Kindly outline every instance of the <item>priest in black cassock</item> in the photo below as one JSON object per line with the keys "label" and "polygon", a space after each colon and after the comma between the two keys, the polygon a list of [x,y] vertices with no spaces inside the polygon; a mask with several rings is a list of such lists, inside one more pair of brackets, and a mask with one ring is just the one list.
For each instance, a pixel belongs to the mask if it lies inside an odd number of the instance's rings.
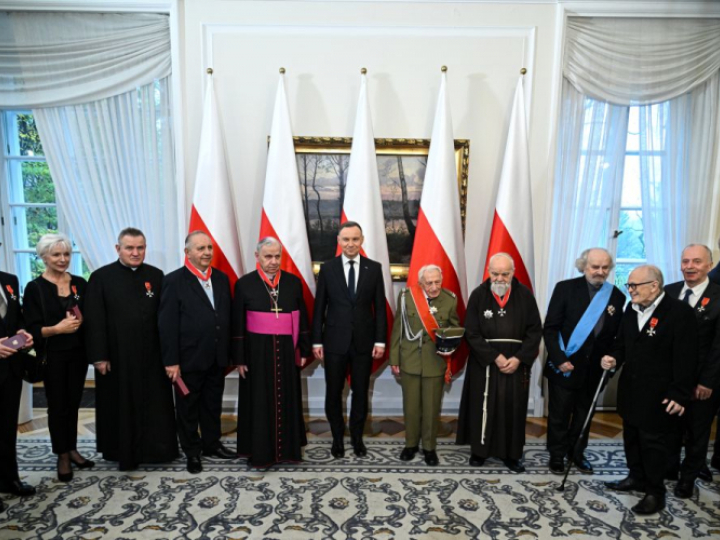
{"label": "priest in black cassock", "polygon": [[93,272],[88,283],[85,304],[86,345],[89,360],[94,364],[96,373],[96,402],[97,448],[105,460],[119,462],[120,471],[136,469],[141,463],[161,463],[173,461],[178,455],[172,387],[161,360],[157,315],[163,271],[144,263],[147,240],[139,229],[127,228],[120,233],[116,247],[119,260]]}
{"label": "priest in black cassock", "polygon": [[265,468],[277,463],[298,462],[302,460],[301,448],[307,444],[303,413],[300,372],[311,352],[307,314],[301,281],[294,275],[280,270],[282,247],[278,239],[267,237],[260,241],[256,249],[257,269],[238,280],[235,286],[232,323],[233,359],[241,376],[239,389],[237,443],[238,454],[247,457],[249,466]]}
{"label": "priest in black cassock", "polygon": [[542,333],[541,319],[535,298],[530,290],[514,278],[514,261],[506,253],[497,253],[490,258],[488,279],[473,291],[469,299],[465,323],[467,339],[471,352],[467,367],[459,412],[457,444],[471,444],[470,466],[482,466],[488,457],[500,458],[512,472],[525,472],[521,460],[525,440],[525,425],[529,394],[530,370],[538,354]]}

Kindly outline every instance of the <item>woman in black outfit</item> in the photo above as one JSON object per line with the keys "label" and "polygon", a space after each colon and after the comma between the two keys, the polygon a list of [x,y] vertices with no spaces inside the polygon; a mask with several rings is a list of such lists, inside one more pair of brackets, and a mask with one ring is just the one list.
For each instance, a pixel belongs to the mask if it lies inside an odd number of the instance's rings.
{"label": "woman in black outfit", "polygon": [[[26,327],[33,336],[36,349],[47,352],[47,366],[44,384],[48,405],[48,422],[53,452],[58,455],[57,469],[59,481],[68,482],[73,478],[72,463],[80,468],[91,468],[95,463],[80,455],[76,449],[78,413],[88,366],[85,349],[81,315],[83,310],[86,281],[67,272],[70,263],[72,246],[70,240],[64,234],[46,234],[37,242],[36,251],[45,264],[46,269],[41,276],[26,285],[23,305]],[[76,306],[80,311],[80,319],[73,312]]]}

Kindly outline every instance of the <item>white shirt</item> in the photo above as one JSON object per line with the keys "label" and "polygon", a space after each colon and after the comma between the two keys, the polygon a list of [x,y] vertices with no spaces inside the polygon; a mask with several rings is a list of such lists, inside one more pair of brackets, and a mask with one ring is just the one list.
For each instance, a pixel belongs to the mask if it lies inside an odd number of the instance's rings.
{"label": "white shirt", "polygon": [[652,315],[656,308],[665,296],[663,291],[656,299],[653,303],[643,310],[641,310],[640,306],[636,304],[632,304],[632,309],[638,313],[638,327],[640,331],[652,316]]}
{"label": "white shirt", "polygon": [[357,291],[357,284],[359,280],[360,268],[360,263],[361,259],[359,255],[354,259],[350,259],[343,254],[341,256],[342,260],[344,273],[346,281],[349,287],[348,280],[350,266],[349,261],[354,261],[355,277],[355,291]]}
{"label": "white shirt", "polygon": [[[212,283],[211,279],[204,280],[197,278],[201,286],[205,292],[209,299],[211,304],[214,309],[214,299]],[[207,271],[203,272],[196,268],[203,276],[207,276]]]}
{"label": "white shirt", "polygon": [[684,301],[684,297],[687,290],[692,290],[692,293],[689,297],[689,305],[694,308],[699,300],[701,299],[710,282],[707,277],[703,282],[691,288],[685,283],[680,294],[679,299]]}

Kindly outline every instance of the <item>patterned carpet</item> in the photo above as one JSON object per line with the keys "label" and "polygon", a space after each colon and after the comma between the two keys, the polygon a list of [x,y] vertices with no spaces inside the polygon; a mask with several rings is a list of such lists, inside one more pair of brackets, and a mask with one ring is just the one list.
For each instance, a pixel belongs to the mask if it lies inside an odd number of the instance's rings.
{"label": "patterned carpet", "polygon": [[[267,471],[248,470],[243,461],[204,460],[205,473],[195,476],[185,472],[183,459],[162,467],[147,467],[129,474],[119,473],[110,464],[101,460],[93,471],[77,473],[69,485],[55,482],[55,461],[45,438],[22,438],[20,442],[21,476],[39,489],[35,497],[21,499],[4,496],[8,510],[0,514],[0,538],[77,539],[256,539],[279,540],[302,539],[342,539],[559,538],[700,538],[720,535],[720,484],[699,482],[694,498],[685,501],[669,496],[667,510],[653,517],[635,517],[628,509],[639,500],[637,495],[606,492],[601,482],[625,475],[622,442],[614,440],[592,441],[588,454],[596,475],[571,474],[564,493],[555,490],[562,478],[547,473],[547,455],[542,441],[527,443],[525,455],[526,474],[511,474],[500,462],[489,460],[483,468],[468,467],[469,449],[444,441],[439,445],[440,467],[427,468],[419,457],[407,464],[397,459],[404,442],[390,439],[368,439],[368,457],[334,460],[330,455],[330,440],[313,440],[305,451],[305,460],[301,465],[277,467]],[[79,446],[82,453],[92,458],[95,440],[85,437]]]}

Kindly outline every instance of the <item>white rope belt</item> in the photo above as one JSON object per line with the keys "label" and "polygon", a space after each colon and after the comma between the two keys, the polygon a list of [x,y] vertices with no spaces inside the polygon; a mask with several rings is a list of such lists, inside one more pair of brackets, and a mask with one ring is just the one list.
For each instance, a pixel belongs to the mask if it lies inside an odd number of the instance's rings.
{"label": "white rope belt", "polygon": [[[489,392],[490,364],[486,368],[486,381],[483,404],[483,415],[481,437],[481,444],[484,445],[485,443],[485,436],[487,421],[487,404]],[[515,343],[522,344],[522,340],[512,339],[487,339],[486,341],[489,343]]]}

